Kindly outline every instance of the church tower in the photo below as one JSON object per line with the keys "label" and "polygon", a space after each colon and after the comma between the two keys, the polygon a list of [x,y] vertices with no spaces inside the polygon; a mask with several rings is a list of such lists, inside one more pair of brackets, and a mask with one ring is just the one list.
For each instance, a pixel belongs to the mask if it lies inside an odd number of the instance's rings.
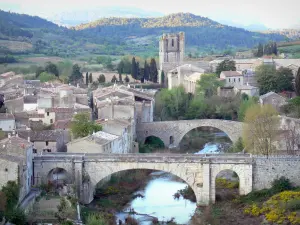
{"label": "church tower", "polygon": [[173,34],[163,34],[159,42],[159,67],[160,71],[164,70],[164,72],[168,72],[168,70],[170,70],[182,64],[184,58],[185,44],[185,36],[184,32],[179,32],[181,33]]}

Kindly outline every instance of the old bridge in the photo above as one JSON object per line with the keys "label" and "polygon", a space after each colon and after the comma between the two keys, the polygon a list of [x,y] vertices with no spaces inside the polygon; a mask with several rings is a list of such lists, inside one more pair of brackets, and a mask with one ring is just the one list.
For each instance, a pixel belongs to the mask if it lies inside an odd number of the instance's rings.
{"label": "old bridge", "polygon": [[235,121],[224,120],[214,119],[203,119],[201,120],[187,120],[169,121],[157,122],[145,123],[141,123],[137,125],[137,137],[138,141],[144,143],[147,137],[154,136],[160,138],[164,143],[166,147],[172,146],[174,147],[178,147],[180,142],[184,136],[186,134],[190,131],[196,128],[201,127],[213,127],[218,129],[226,133],[233,143],[236,142],[242,133],[242,129],[243,123]]}

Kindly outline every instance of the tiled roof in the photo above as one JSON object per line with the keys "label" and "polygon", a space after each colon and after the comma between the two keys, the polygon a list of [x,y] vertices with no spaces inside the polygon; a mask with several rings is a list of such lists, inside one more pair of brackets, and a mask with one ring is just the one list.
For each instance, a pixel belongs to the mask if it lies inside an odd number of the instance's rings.
{"label": "tiled roof", "polygon": [[26,138],[26,140],[22,138],[14,136],[9,137],[11,138],[7,138],[0,141],[0,154],[7,154],[16,153],[16,149],[19,151],[17,152],[24,153],[22,152],[30,147],[31,147],[31,143],[28,142]]}
{"label": "tiled roof", "polygon": [[284,97],[274,92],[269,92],[265,94],[260,96],[260,99],[264,99],[270,97],[268,96],[275,95],[277,97],[279,97],[283,99],[286,99]]}
{"label": "tiled roof", "polygon": [[222,75],[223,74],[227,77],[242,76],[242,74],[236,71],[222,71]]}
{"label": "tiled roof", "polygon": [[0,120],[14,120],[15,118],[13,114],[5,113],[0,113]]}
{"label": "tiled roof", "polygon": [[30,137],[30,141],[57,141],[63,134],[61,130],[48,130],[36,131],[29,130],[25,131],[18,131],[18,133],[19,137],[23,138],[27,140],[28,137]]}
{"label": "tiled roof", "polygon": [[24,95],[24,104],[32,104],[37,103],[37,96],[30,95],[26,95],[25,97]]}
{"label": "tiled roof", "polygon": [[54,123],[54,128],[57,129],[66,129],[70,127],[71,123],[71,119],[67,119],[65,120],[59,120]]}
{"label": "tiled roof", "polygon": [[28,118],[44,118],[45,117],[44,114],[32,113],[28,113]]}

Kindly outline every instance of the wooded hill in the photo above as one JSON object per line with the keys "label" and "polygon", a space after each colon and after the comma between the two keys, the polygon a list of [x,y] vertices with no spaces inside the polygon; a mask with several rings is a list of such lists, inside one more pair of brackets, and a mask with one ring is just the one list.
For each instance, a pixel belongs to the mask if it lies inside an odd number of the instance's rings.
{"label": "wooded hill", "polygon": [[[36,53],[66,57],[70,57],[87,53],[116,55],[131,54],[135,55],[142,54],[156,55],[158,51],[158,42],[159,36],[163,33],[184,31],[186,34],[186,45],[187,49],[195,49],[200,52],[211,52],[224,50],[234,48],[251,48],[259,43],[265,43],[270,40],[277,41],[285,40],[285,36],[277,34],[265,34],[247,31],[243,29],[223,25],[207,18],[187,13],[179,13],[157,18],[105,18],[89,23],[70,28],[61,27],[44,19],[27,15],[8,12],[0,11],[0,39],[5,40],[13,40],[29,42],[33,44],[33,48],[29,53]],[[9,51],[2,46],[2,53],[4,50]]]}

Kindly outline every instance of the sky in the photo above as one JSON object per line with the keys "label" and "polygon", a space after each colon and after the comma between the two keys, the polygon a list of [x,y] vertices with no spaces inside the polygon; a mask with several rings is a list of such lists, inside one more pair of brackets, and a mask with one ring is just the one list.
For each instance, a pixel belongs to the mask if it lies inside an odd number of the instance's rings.
{"label": "sky", "polygon": [[262,24],[272,29],[289,28],[298,25],[300,29],[300,15],[299,11],[300,7],[300,0],[253,0],[249,1],[241,0],[158,0],[86,0],[53,0],[49,1],[41,0],[0,0],[0,9],[7,11],[11,11],[21,13],[40,16],[44,18],[51,18],[55,14],[61,14],[65,12],[80,10],[93,10],[93,9],[113,6],[122,7],[133,7],[155,12],[159,12],[163,14],[167,14],[181,12],[189,12],[198,15],[205,16],[218,21],[222,20],[226,21],[230,21],[244,25],[248,25],[257,23]]}

